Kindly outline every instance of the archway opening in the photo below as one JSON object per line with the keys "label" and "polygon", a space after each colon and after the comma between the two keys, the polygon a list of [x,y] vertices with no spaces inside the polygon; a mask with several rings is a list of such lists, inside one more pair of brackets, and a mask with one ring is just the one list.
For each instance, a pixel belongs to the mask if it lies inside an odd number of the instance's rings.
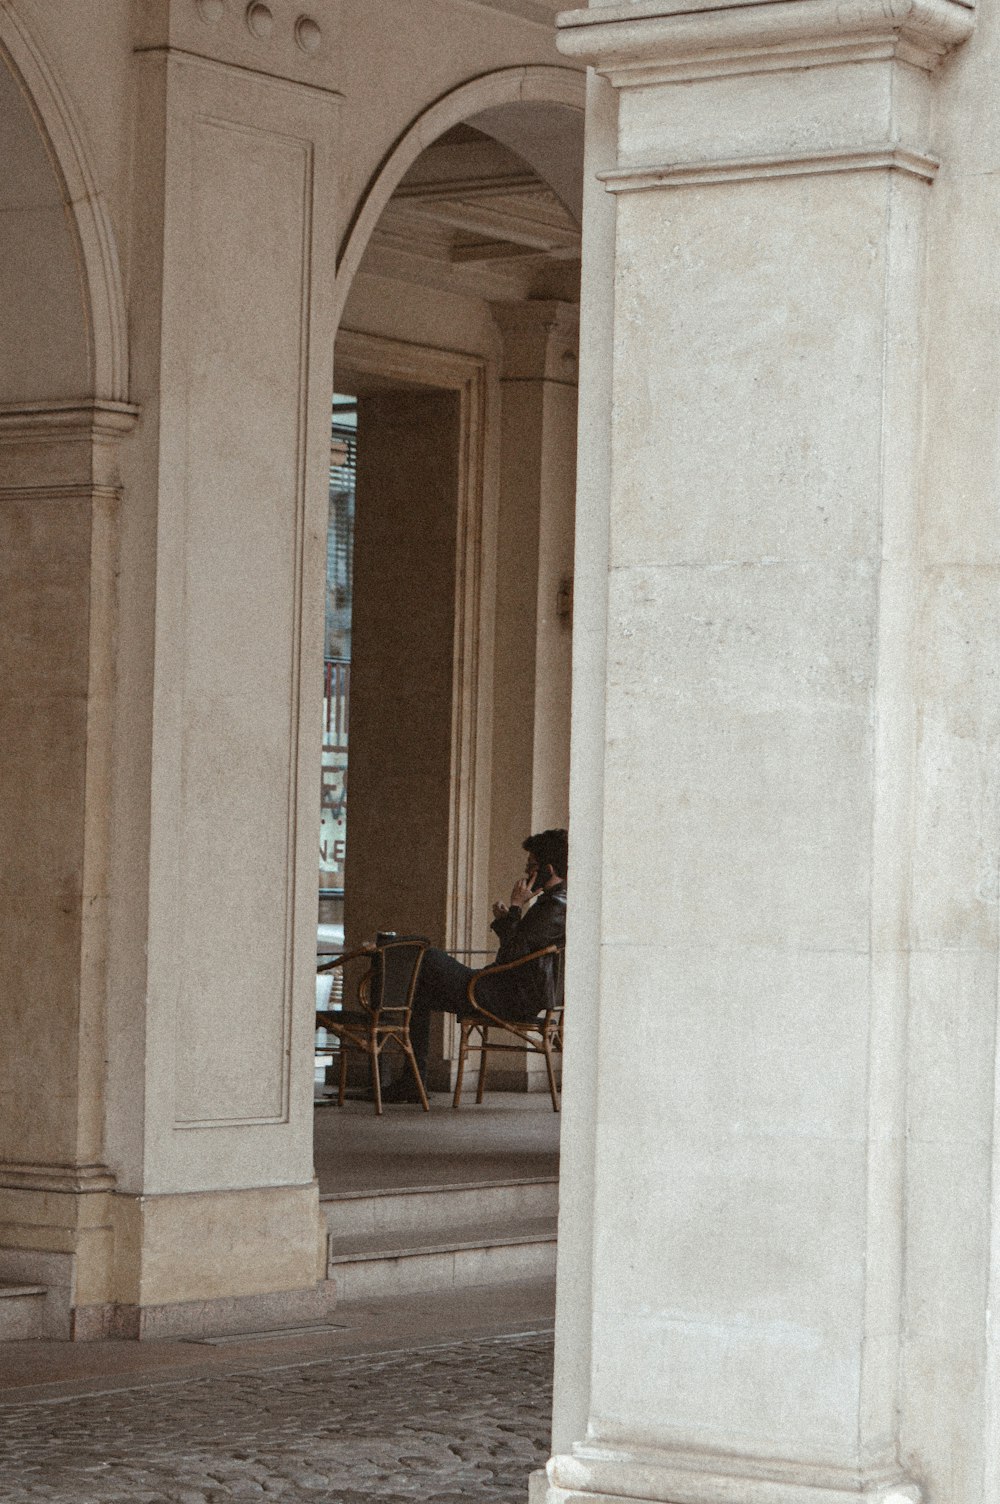
{"label": "archway opening", "polygon": [[[520,842],[533,830],[567,825],[582,113],[563,102],[491,103],[444,130],[403,172],[370,233],[346,298],[335,354],[336,390],[356,399],[356,477],[343,926],[348,948],[383,929],[421,933],[472,965],[483,964],[497,949],[489,927],[491,901],[506,899],[524,860]],[[558,1142],[541,1056],[498,1057],[483,1105],[450,1110],[459,1032],[449,1015],[437,1016],[429,1073],[433,1111],[390,1107],[381,1121],[372,1114],[364,1069],[351,1078],[358,1100],[342,1113],[326,1106],[317,1115],[317,1169],[324,1198],[417,1185],[484,1186],[480,1219],[494,1190],[533,1183],[534,1210],[554,1212]]]}

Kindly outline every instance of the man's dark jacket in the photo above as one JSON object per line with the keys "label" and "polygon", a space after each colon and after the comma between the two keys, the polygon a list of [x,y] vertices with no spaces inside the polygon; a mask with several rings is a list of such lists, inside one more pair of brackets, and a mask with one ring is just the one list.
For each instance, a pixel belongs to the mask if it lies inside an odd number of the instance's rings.
{"label": "man's dark jacket", "polygon": [[[480,1005],[499,1016],[522,1022],[530,1021],[557,1001],[556,992],[561,973],[561,957],[546,956],[513,971],[483,978],[476,988],[476,999]],[[566,883],[542,891],[536,901],[523,913],[517,908],[510,909],[506,915],[493,921],[491,927],[501,940],[495,963],[514,961],[550,945],[565,943],[567,892]]]}

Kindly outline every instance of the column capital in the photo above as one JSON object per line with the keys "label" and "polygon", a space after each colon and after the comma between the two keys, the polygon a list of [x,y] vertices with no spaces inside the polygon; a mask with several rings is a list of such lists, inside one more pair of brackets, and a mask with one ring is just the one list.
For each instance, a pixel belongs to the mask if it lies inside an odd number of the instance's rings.
{"label": "column capital", "polygon": [[0,450],[3,454],[3,480],[0,489],[6,496],[16,491],[39,491],[49,495],[61,489],[117,488],[120,484],[118,453],[120,442],[131,432],[139,416],[139,407],[126,403],[85,398],[0,406]]}
{"label": "column capital", "polygon": [[492,316],[501,333],[503,349],[500,380],[548,380],[576,386],[579,330],[579,305],[545,299],[514,303],[496,303],[491,306]]}
{"label": "column capital", "polygon": [[825,63],[898,59],[929,71],[973,32],[975,10],[957,0],[854,0],[845,5],[836,0],[772,0],[760,5],[748,0],[633,0],[564,12],[558,18],[558,47],[565,55],[593,66],[618,88],[815,66]]}

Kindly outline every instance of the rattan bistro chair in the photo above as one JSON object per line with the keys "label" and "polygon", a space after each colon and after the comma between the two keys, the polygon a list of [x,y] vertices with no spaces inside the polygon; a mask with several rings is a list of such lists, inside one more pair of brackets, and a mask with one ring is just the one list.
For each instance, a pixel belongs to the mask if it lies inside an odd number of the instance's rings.
{"label": "rattan bistro chair", "polygon": [[[564,946],[551,945],[511,962],[489,966],[476,973],[469,981],[467,995],[476,1012],[460,1020],[461,1037],[453,1104],[454,1109],[460,1107],[466,1060],[470,1052],[478,1051],[480,1056],[476,1103],[483,1103],[488,1056],[493,1052],[540,1053],[545,1057],[549,1088],[554,1112],[559,1112],[559,1096],[556,1080],[553,1054],[562,1050],[564,999],[563,970]],[[552,1005],[534,1019],[524,1022],[505,1020],[491,1013],[477,1002],[475,992],[482,979],[514,970],[549,955],[555,956],[554,997]],[[509,1037],[505,1040],[494,1037],[500,1031]]]}
{"label": "rattan bistro chair", "polygon": [[422,937],[407,936],[377,940],[375,945],[342,954],[319,963],[317,972],[326,972],[364,957],[371,963],[358,984],[358,1008],[344,1011],[317,1011],[317,1022],[337,1037],[340,1047],[338,1105],[343,1106],[346,1084],[348,1051],[354,1050],[368,1055],[376,1115],[383,1115],[379,1058],[387,1045],[393,1043],[399,1046],[407,1060],[417,1085],[423,1110],[429,1111],[429,1105],[410,1039],[410,1020],[420,964],[430,941]]}

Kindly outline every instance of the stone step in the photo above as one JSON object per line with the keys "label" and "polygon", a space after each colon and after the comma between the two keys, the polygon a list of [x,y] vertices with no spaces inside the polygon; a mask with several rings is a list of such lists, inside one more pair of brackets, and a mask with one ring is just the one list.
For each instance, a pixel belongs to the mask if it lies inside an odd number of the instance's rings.
{"label": "stone step", "polygon": [[331,1240],[358,1239],[395,1232],[426,1233],[477,1223],[501,1224],[508,1221],[556,1217],[558,1202],[558,1181],[556,1177],[513,1179],[501,1182],[474,1182],[331,1194],[320,1197]]}
{"label": "stone step", "polygon": [[8,1282],[0,1282],[0,1341],[27,1340],[46,1336],[46,1306],[47,1286],[33,1284]]}
{"label": "stone step", "polygon": [[479,1221],[421,1233],[402,1230],[330,1239],[328,1258],[328,1278],[336,1281],[338,1301],[349,1302],[393,1294],[485,1285],[500,1285],[555,1276],[556,1220],[552,1215],[532,1218]]}

